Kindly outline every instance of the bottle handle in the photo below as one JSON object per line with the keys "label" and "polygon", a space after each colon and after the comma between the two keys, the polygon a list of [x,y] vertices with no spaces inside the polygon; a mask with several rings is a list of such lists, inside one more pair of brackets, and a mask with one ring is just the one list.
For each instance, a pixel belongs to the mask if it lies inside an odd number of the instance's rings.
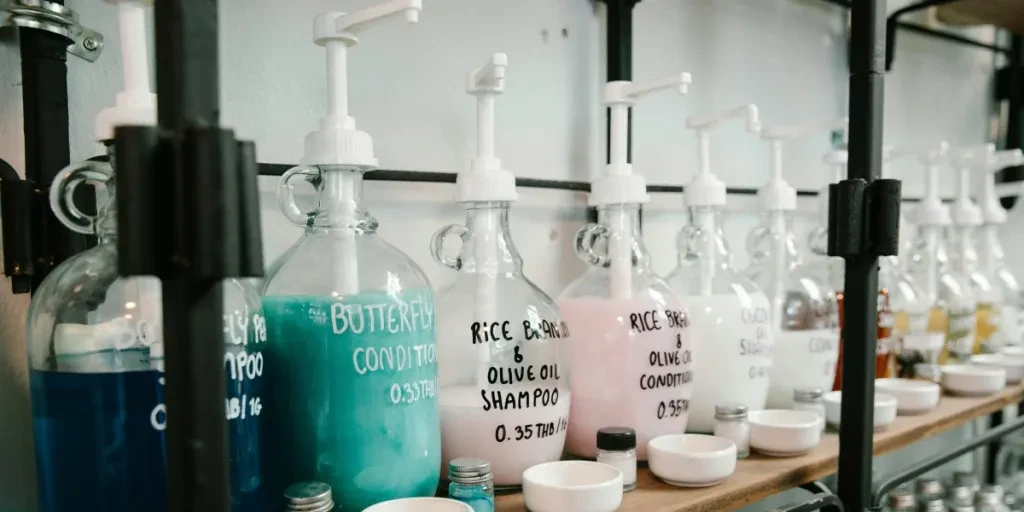
{"label": "bottle handle", "polygon": [[760,247],[765,236],[769,234],[770,230],[763,226],[758,226],[749,233],[746,239],[746,247],[749,257],[752,262],[759,261],[765,258],[767,254]]}
{"label": "bottle handle", "polygon": [[315,166],[297,166],[290,169],[283,174],[278,184],[277,197],[278,206],[287,219],[298,226],[306,227],[312,218],[319,213],[318,207],[308,211],[303,210],[296,204],[293,181],[298,177],[312,184],[319,190],[317,183],[321,178],[321,173],[319,168]]}
{"label": "bottle handle", "polygon": [[606,250],[603,254],[595,248],[596,243],[602,240],[606,241],[610,234],[610,231],[607,226],[597,223],[592,223],[582,227],[576,232],[575,241],[575,251],[578,257],[587,264],[595,266],[604,266],[610,262]]}
{"label": "bottle handle", "polygon": [[458,270],[462,267],[462,261],[458,256],[452,257],[446,251],[444,245],[446,239],[451,236],[456,236],[464,243],[466,234],[468,230],[464,225],[458,224],[453,224],[442,227],[435,232],[431,240],[431,253],[434,259],[440,264],[451,269]]}
{"label": "bottle handle", "polygon": [[[51,209],[59,221],[73,231],[84,234],[93,234],[97,231],[95,225],[100,215],[90,215],[81,211],[74,202],[74,195],[77,188],[80,184],[103,185],[113,177],[112,167],[106,162],[100,162],[87,160],[70,165],[62,169],[55,177],[49,189],[49,200]],[[103,208],[96,207],[98,212]]]}

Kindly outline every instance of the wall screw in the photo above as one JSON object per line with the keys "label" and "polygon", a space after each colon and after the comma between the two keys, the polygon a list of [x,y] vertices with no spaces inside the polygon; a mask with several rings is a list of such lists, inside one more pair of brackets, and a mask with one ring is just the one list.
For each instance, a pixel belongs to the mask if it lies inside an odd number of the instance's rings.
{"label": "wall screw", "polygon": [[89,51],[94,51],[100,46],[97,40],[93,38],[85,38],[82,44],[85,49]]}

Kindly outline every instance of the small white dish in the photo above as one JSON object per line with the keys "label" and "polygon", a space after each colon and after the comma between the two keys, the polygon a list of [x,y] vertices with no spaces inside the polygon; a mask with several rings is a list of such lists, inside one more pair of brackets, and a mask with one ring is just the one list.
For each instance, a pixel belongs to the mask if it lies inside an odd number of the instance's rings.
{"label": "small white dish", "polygon": [[1005,388],[1006,382],[1006,371],[1001,368],[996,368],[977,365],[962,365],[956,364],[942,366],[942,387],[948,392],[959,395],[972,396],[982,396],[995,393]]}
{"label": "small white dish", "polygon": [[898,414],[905,415],[923,414],[933,409],[938,405],[941,394],[941,386],[933,382],[921,380],[889,378],[875,380],[875,390],[896,398]]}
{"label": "small white dish", "polygon": [[465,503],[450,499],[444,498],[438,498],[419,497],[415,498],[406,498],[391,500],[377,504],[365,509],[364,512],[473,512],[472,507]]}
{"label": "small white dish", "polygon": [[[898,407],[898,402],[896,398],[890,395],[876,392],[874,397],[873,420],[873,429],[876,431],[882,430],[889,426],[896,419]],[[823,400],[826,411],[826,419],[829,424],[837,428],[839,427],[841,420],[841,391],[832,391],[824,395]]]}
{"label": "small white dish", "polygon": [[791,457],[805,454],[817,446],[820,441],[822,430],[821,420],[817,413],[810,411],[774,409],[763,410],[750,412],[748,416],[750,427],[750,445],[752,449],[767,455],[779,457]]}
{"label": "small white dish", "polygon": [[1005,354],[980,354],[969,357],[969,365],[981,366],[991,368],[1000,368],[1006,371],[1006,383],[1017,383],[1024,379],[1024,357]]}
{"label": "small white dish", "polygon": [[556,461],[536,465],[526,469],[523,473],[523,491],[526,508],[533,512],[612,512],[618,509],[622,502],[623,486],[623,476],[620,470],[610,465],[591,461]]}
{"label": "small white dish", "polygon": [[649,441],[647,447],[648,465],[651,472],[666,483],[681,487],[709,487],[722,482],[735,471],[737,450],[733,441],[722,437],[697,434],[672,434],[657,437]]}
{"label": "small white dish", "polygon": [[1001,348],[999,352],[1006,355],[1017,357],[1024,357],[1024,346],[1018,345],[1008,345]]}

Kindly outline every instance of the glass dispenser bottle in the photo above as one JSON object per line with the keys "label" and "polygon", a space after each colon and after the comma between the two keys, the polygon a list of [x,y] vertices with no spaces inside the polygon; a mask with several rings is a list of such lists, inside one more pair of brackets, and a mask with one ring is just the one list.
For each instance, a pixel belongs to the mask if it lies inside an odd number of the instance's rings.
{"label": "glass dispenser bottle", "polygon": [[[926,350],[925,364],[943,364],[950,360],[966,360],[973,351],[975,327],[975,304],[967,277],[956,272],[951,268],[947,256],[943,231],[951,222],[950,209],[941,202],[938,193],[938,169],[948,158],[948,144],[942,141],[937,148],[917,151],[911,148],[893,150],[894,154],[904,152],[917,155],[924,167],[924,196],[911,213],[911,219],[915,226],[915,232],[909,255],[906,259],[907,271],[922,289],[926,302],[934,305],[929,315],[927,328],[930,333],[945,333],[944,342],[940,350]],[[937,368],[932,367],[929,377],[935,377]]]}
{"label": "glass dispenser bottle", "polygon": [[772,174],[770,180],[758,193],[764,204],[762,224],[751,232],[746,242],[751,262],[745,273],[765,292],[771,306],[771,324],[776,331],[767,407],[788,408],[792,405],[794,389],[829,389],[833,382],[838,358],[839,324],[836,294],[831,285],[803,264],[788,227],[788,215],[796,208],[796,192],[783,178],[782,140],[825,128],[833,128],[834,122],[824,127],[800,126],[765,128],[761,137],[770,142],[772,154]]}
{"label": "glass dispenser bottle", "polygon": [[[507,57],[496,53],[486,66],[469,72],[466,91],[478,98],[477,154],[467,171],[459,174],[457,200],[466,207],[466,223],[446,226],[433,235],[432,252],[438,263],[460,272],[454,284],[439,293],[437,302],[439,389],[442,436],[442,469],[453,459],[475,456],[491,461],[496,488],[520,487],[524,470],[536,464],[560,460],[565,442],[570,400],[567,353],[562,339],[569,335],[555,302],[522,274],[522,260],[513,243],[508,226],[509,204],[517,198],[514,174],[502,168],[500,160],[494,156],[494,98],[504,91]],[[445,240],[461,239],[459,255],[452,257],[445,252]]]}
{"label": "glass dispenser bottle", "polygon": [[970,286],[970,292],[975,302],[975,334],[972,350],[974,354],[995,351],[996,347],[991,344],[1001,322],[999,306],[1001,299],[999,292],[979,268],[975,242],[975,233],[983,222],[982,210],[970,199],[970,185],[972,172],[977,168],[986,173],[991,155],[994,151],[994,145],[987,144],[981,147],[964,149],[958,152],[954,161],[958,175],[956,195],[951,210],[952,225],[947,230],[948,248],[946,252],[952,272],[965,277]]}
{"label": "glass dispenser bottle", "polygon": [[1001,347],[1024,344],[1021,321],[1024,310],[1024,294],[1019,281],[1004,261],[1004,253],[998,233],[999,227],[1006,223],[1007,215],[1001,204],[995,190],[995,173],[1007,167],[1024,165],[1024,153],[1017,149],[994,152],[987,165],[980,169],[976,197],[983,214],[983,223],[980,229],[978,249],[979,269],[995,287],[1000,296],[1000,324],[995,345]]}
{"label": "glass dispenser bottle", "polygon": [[568,329],[571,401],[571,414],[565,449],[575,456],[593,458],[597,456],[596,439],[599,428],[623,425],[635,429],[638,460],[646,460],[647,441],[660,435],[678,433],[685,431],[693,376],[688,314],[677,294],[650,269],[649,256],[640,235],[639,216],[640,205],[648,201],[644,177],[633,173],[626,152],[629,108],[647,93],[666,88],[676,88],[684,93],[691,77],[684,72],[647,83],[620,81],[606,83],[603,102],[610,107],[610,157],[606,175],[594,181],[589,203],[598,208],[598,223],[581,227],[576,236],[576,253],[589,265],[585,273],[566,288],[559,298],[559,305]]}
{"label": "glass dispenser bottle", "polygon": [[[341,510],[361,510],[384,500],[413,496],[433,496],[438,485],[441,465],[434,304],[430,283],[412,259],[376,236],[378,224],[361,203],[363,174],[378,167],[369,134],[357,130],[347,111],[347,85],[345,67],[348,48],[357,44],[362,30],[397,16],[416,23],[421,6],[419,0],[398,0],[351,14],[323,13],[314,21],[314,41],[327,48],[329,110],[318,130],[307,135],[301,165],[284,173],[278,189],[278,202],[287,219],[305,229],[301,238],[270,267],[263,295],[270,340],[268,359],[275,366],[268,388],[279,407],[269,412],[268,426],[274,446],[273,466],[275,491],[304,480],[328,483]],[[306,181],[316,189],[315,207],[305,211],[296,204],[295,183]]]}
{"label": "glass dispenser bottle", "polygon": [[[108,146],[109,162],[86,161],[69,166],[57,174],[50,189],[50,203],[56,217],[73,231],[97,236],[98,245],[63,262],[40,284],[28,311],[27,340],[39,490],[40,511],[97,510],[108,512],[163,511],[166,506],[165,408],[163,390],[163,357],[161,284],[156,277],[120,277],[118,273],[115,163],[111,144],[115,126],[156,124],[156,97],[150,92],[145,9],[141,2],[121,1],[118,8],[125,90],[117,95],[116,106],[102,110],[96,119],[95,135]],[[225,280],[221,285],[225,304],[224,333],[232,507],[236,512],[266,510],[260,450],[263,348],[267,339],[257,288],[250,280]],[[73,202],[76,188],[85,182],[107,189],[96,216],[87,215]]]}
{"label": "glass dispenser bottle", "polygon": [[719,224],[722,207],[726,204],[726,187],[710,170],[710,130],[725,119],[746,116],[748,132],[759,133],[760,127],[756,105],[746,105],[704,117],[689,117],[686,125],[697,132],[699,155],[698,172],[684,190],[689,221],[678,236],[679,264],[666,278],[669,284],[685,301],[690,314],[694,351],[700,355],[701,366],[708,371],[696,373],[687,424],[688,431],[710,433],[715,430],[715,406],[741,405],[751,410],[763,410],[768,391],[774,334],[769,321],[769,303],[763,292],[750,280],[738,275],[732,265],[732,256]]}

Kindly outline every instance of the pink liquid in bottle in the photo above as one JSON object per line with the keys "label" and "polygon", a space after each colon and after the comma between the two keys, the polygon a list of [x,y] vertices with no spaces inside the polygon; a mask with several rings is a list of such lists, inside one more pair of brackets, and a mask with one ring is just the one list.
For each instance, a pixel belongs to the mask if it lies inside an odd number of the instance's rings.
{"label": "pink liquid in bottle", "polygon": [[682,434],[685,430],[692,384],[692,354],[688,331],[689,318],[680,302],[673,297],[660,302],[643,296],[630,299],[563,299],[559,303],[562,316],[571,331],[568,340],[570,369],[569,380],[572,391],[566,450],[575,456],[596,458],[596,433],[601,427],[626,426],[636,430],[638,460],[646,460],[646,445],[651,438],[667,434]]}

